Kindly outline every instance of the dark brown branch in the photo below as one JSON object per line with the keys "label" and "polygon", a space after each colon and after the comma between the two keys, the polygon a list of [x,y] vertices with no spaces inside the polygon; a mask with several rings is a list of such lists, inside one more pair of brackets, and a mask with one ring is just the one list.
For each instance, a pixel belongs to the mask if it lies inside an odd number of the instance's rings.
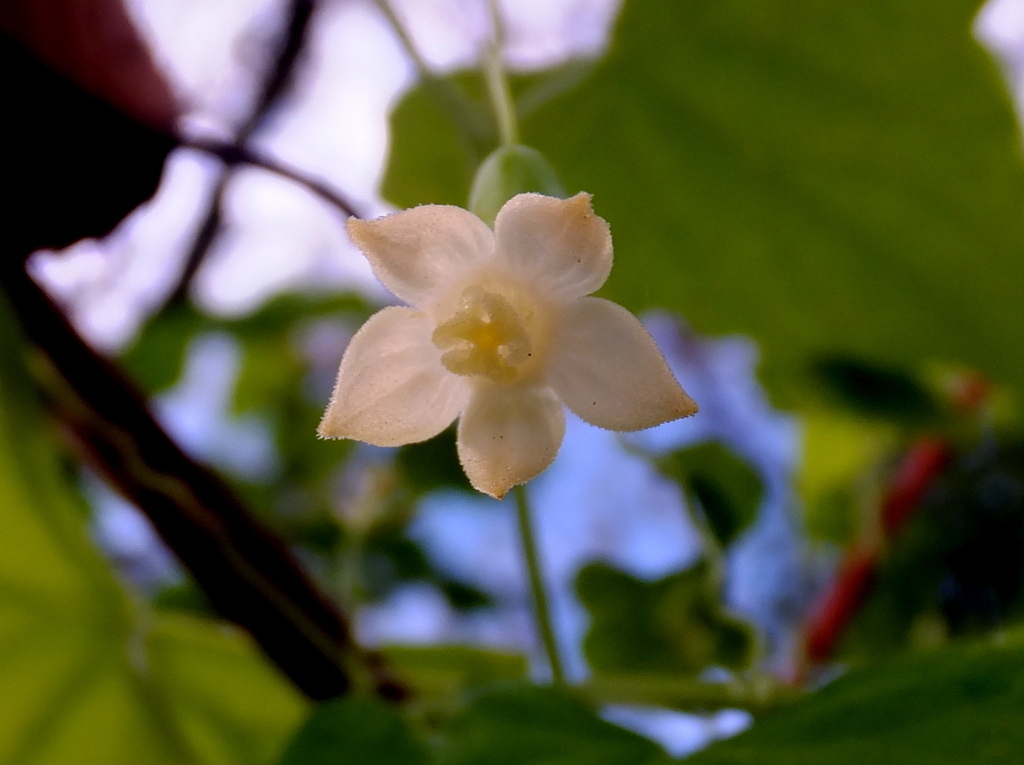
{"label": "dark brown branch", "polygon": [[183,269],[166,303],[167,306],[174,306],[184,302],[193,279],[220,230],[222,219],[222,197],[229,176],[227,170],[222,170],[213,189],[210,205],[194,238],[185,259]]}
{"label": "dark brown branch", "polygon": [[[272,65],[264,81],[252,113],[240,127],[235,137],[234,146],[241,151],[250,138],[276,106],[293,81],[295,68],[301,56],[316,5],[316,0],[292,0],[287,14],[287,24]],[[183,301],[193,279],[220,230],[222,195],[234,163],[229,162],[218,179],[210,206],[187,256],[177,283],[168,300],[169,306]]]}
{"label": "dark brown branch", "polygon": [[[110,362],[95,353],[79,337],[56,306],[24,272],[25,257],[42,247],[62,247],[85,236],[102,236],[135,207],[154,193],[166,155],[176,145],[173,138],[138,124],[43,65],[18,44],[0,34],[0,88],[9,112],[0,125],[5,145],[15,147],[5,168],[11,190],[0,261],[0,290],[6,292],[28,338],[35,346],[32,366],[66,432],[94,467],[150,518],[159,533],[193,575],[219,613],[251,633],[272,661],[313,700],[340,695],[365,676],[385,698],[400,698],[402,689],[385,678],[378,658],[361,654],[354,644],[344,618],[325,600],[278,540],[250,516],[231,490],[214,474],[186,456],[151,417],[143,397]],[[211,242],[218,226],[215,218],[202,235]]]}
{"label": "dark brown branch", "polygon": [[32,367],[60,418],[95,467],[145,514],[194,577],[218,613],[248,630],[273,662],[311,699],[322,700],[347,692],[354,683],[353,671],[366,666],[342,616],[325,600],[278,540],[249,515],[235,495],[217,476],[185,455],[150,416],[142,397],[111,363],[94,352],[78,337],[61,312],[15,263],[3,267],[3,285],[18,313],[26,335],[41,351]]}
{"label": "dark brown branch", "polygon": [[307,34],[315,8],[316,0],[292,0],[287,14],[288,22],[271,70],[265,80],[251,116],[241,128],[235,142],[241,145],[257,130],[268,113],[275,107],[278,100],[291,86],[295,69],[304,48]]}
{"label": "dark brown branch", "polygon": [[194,140],[181,143],[182,148],[191,148],[214,155],[230,167],[243,164],[263,169],[293,181],[310,191],[335,208],[345,217],[366,217],[354,204],[321,180],[250,149],[233,144],[199,140]]}

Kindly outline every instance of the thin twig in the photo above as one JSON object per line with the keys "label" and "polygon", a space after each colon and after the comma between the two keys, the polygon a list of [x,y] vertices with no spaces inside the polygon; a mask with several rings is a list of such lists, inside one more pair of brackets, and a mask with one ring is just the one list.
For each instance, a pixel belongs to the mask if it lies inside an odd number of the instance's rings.
{"label": "thin twig", "polygon": [[287,28],[279,47],[269,74],[264,83],[254,109],[249,118],[241,127],[236,138],[236,143],[242,144],[249,139],[276,105],[278,100],[291,86],[297,64],[305,47],[306,38],[316,5],[316,0],[292,0],[289,11]]}
{"label": "thin twig", "polygon": [[[295,69],[303,50],[316,5],[316,0],[292,0],[288,14],[287,26],[273,63],[261,89],[252,113],[237,130],[234,145],[242,148],[262,124],[292,83]],[[176,305],[184,300],[194,277],[219,233],[222,220],[222,196],[233,166],[229,162],[221,173],[215,185],[210,205],[193,241],[177,282],[167,301],[167,305]]]}
{"label": "thin twig", "polygon": [[184,265],[173,290],[166,301],[166,306],[176,306],[185,302],[190,286],[206,255],[220,231],[222,218],[222,197],[229,175],[226,170],[222,170],[212,191],[210,205],[186,255]]}
{"label": "thin twig", "polygon": [[242,164],[258,167],[295,182],[310,191],[335,208],[346,217],[367,217],[356,206],[338,192],[332,189],[324,182],[301,171],[245,147],[241,147],[234,144],[195,140],[181,142],[181,148],[191,148],[211,154],[217,157],[230,167]]}
{"label": "thin twig", "polygon": [[504,66],[505,26],[503,22],[497,0],[489,0],[488,4],[492,26],[492,40],[484,54],[484,73],[497,126],[502,143],[506,147],[518,144],[520,140],[518,122],[515,104],[511,94]]}
{"label": "thin twig", "polygon": [[507,147],[518,144],[520,140],[517,120],[514,103],[509,88],[502,63],[500,50],[495,43],[489,47],[484,58],[484,73],[497,126],[502,145]]}
{"label": "thin twig", "polygon": [[421,79],[425,80],[436,79],[435,75],[421,55],[404,26],[398,18],[388,0],[374,0],[374,4],[384,16],[403,49],[415,66]]}
{"label": "thin twig", "polygon": [[488,0],[487,4],[492,28],[492,36],[494,47],[503,54],[507,39],[506,26],[502,17],[500,6],[498,0]]}
{"label": "thin twig", "polygon": [[404,52],[414,64],[423,86],[433,97],[459,131],[460,136],[468,148],[482,158],[493,148],[493,127],[489,124],[486,112],[479,110],[449,78],[440,77],[431,70],[387,0],[373,0],[395,35]]}

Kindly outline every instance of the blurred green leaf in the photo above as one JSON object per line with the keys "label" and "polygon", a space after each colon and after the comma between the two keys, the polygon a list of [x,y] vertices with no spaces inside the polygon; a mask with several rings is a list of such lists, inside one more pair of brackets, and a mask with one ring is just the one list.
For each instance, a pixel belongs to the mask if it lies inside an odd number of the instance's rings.
{"label": "blurred green leaf", "polygon": [[409,485],[418,493],[443,488],[452,488],[473,492],[458,457],[456,449],[456,433],[454,428],[448,428],[437,436],[429,440],[404,446],[398,450],[396,461]]}
{"label": "blurred green leaf", "polygon": [[[234,474],[232,484],[248,505],[283,532],[302,530],[329,519],[333,501],[330,482],[352,450],[351,440],[319,440],[316,431],[330,388],[310,396],[312,370],[297,348],[302,332],[317,320],[349,321],[355,327],[373,311],[364,299],[351,295],[328,295],[286,294],[277,296],[251,314],[234,319],[203,314],[189,304],[175,304],[154,315],[122,358],[132,377],[151,395],[170,386],[179,379],[189,342],[204,334],[221,332],[240,344],[241,364],[232,395],[231,409],[234,414],[256,414],[266,421],[278,447],[281,470],[247,481]],[[327,360],[333,376],[338,359]]]}
{"label": "blurred green leaf", "polygon": [[879,469],[883,459],[898,444],[898,431],[889,423],[868,421],[845,414],[816,410],[808,413],[803,419],[803,451],[796,483],[802,498],[807,532],[814,538],[844,544],[852,542],[874,518],[881,476]]}
{"label": "blurred green leaf", "polygon": [[318,318],[347,315],[363,321],[375,310],[364,298],[354,294],[339,294],[319,295],[300,293],[284,293],[276,296],[252,313],[236,318],[215,320],[224,328],[228,329],[243,337],[270,337],[295,328],[296,323]]}
{"label": "blurred green leaf", "polygon": [[592,618],[584,642],[585,656],[596,673],[644,672],[694,675],[713,665],[742,670],[753,661],[756,643],[753,632],[746,624],[724,613],[707,565],[702,563],[654,582],[645,582],[602,563],[591,563],[579,571],[576,584],[578,595]]}
{"label": "blurred green leaf", "polygon": [[[300,346],[302,333],[318,320],[337,322],[341,333],[349,323],[353,329],[369,316],[371,309],[362,299],[349,295],[322,296],[287,294],[275,298],[252,314],[239,318],[209,320],[207,329],[226,332],[240,344],[241,364],[232,398],[232,412],[255,414],[265,419],[277,445],[281,468],[278,474],[262,476],[262,485],[251,483],[236,486],[246,501],[274,523],[284,519],[298,529],[330,519],[336,501],[332,481],[353,449],[351,440],[324,440],[317,437],[316,428],[322,416],[330,388],[311,394],[314,365],[304,358]],[[340,353],[338,358],[325,360],[331,380],[321,382],[332,383]]]}
{"label": "blurred green leaf", "polygon": [[215,613],[207,597],[190,577],[185,582],[168,586],[160,589],[151,596],[151,604],[155,610],[204,616],[214,616]]}
{"label": "blurred green leaf", "polygon": [[1024,747],[1024,645],[1020,632],[993,642],[957,645],[938,650],[909,655],[866,669],[855,671],[788,708],[757,722],[752,729],[729,741],[718,743],[686,760],[696,765],[861,765],[867,763],[910,765],[1002,765],[1019,761]]}
{"label": "blurred green leaf", "polygon": [[568,693],[548,687],[515,685],[482,693],[469,704],[466,709],[451,722],[441,736],[437,759],[438,765],[654,765],[668,762],[669,758],[659,747],[647,739],[601,720],[592,709]]}
{"label": "blurred green leaf", "polygon": [[434,573],[430,561],[419,544],[405,535],[405,525],[386,524],[375,528],[365,540],[362,552],[363,558],[361,566],[367,596],[373,600],[381,599],[391,593],[397,585],[411,581],[432,579]]}
{"label": "blurred green leaf", "polygon": [[151,614],[124,590],[86,536],[80,504],[58,459],[50,426],[40,407],[22,361],[22,349],[5,302],[0,295],[0,465],[0,519],[4,530],[0,537],[0,761],[38,765],[160,763],[246,765],[270,761],[301,716],[305,704],[280,675],[264,661],[248,638],[219,623],[182,616]]}
{"label": "blurred green leaf", "polygon": [[426,746],[420,741],[393,708],[379,699],[350,696],[326,702],[317,706],[289,745],[278,765],[336,765],[350,762],[354,765],[426,765],[428,758]]}
{"label": "blurred green leaf", "polygon": [[407,646],[387,646],[380,650],[388,665],[402,681],[411,687],[415,699],[452,702],[476,687],[502,682],[518,681],[526,678],[528,667],[526,659],[523,655],[459,646],[412,647]]}
{"label": "blurred green leaf", "polygon": [[435,567],[419,543],[406,535],[406,526],[404,522],[399,524],[385,523],[374,528],[363,542],[361,552],[361,596],[368,601],[380,601],[389,596],[399,585],[414,581],[425,581],[436,585],[452,607],[458,610],[470,610],[491,605],[492,600],[489,595],[465,583],[450,578]]}
{"label": "blurred green leaf", "polygon": [[303,716],[306,704],[278,671],[262,657],[248,635],[221,622],[184,615],[162,614],[155,620],[148,638],[148,656],[138,658],[148,662],[148,678],[151,685],[152,712],[161,726],[176,730],[199,762],[252,764],[272,762]]}
{"label": "blurred green leaf", "polygon": [[186,349],[191,339],[209,325],[210,319],[202,314],[189,303],[175,303],[156,315],[140,330],[140,334],[122,356],[121,361],[129,375],[142,390],[150,394],[164,390],[174,384],[180,375]]}
{"label": "blurred green leaf", "polygon": [[[497,147],[497,132],[489,112],[484,106],[480,106],[482,118],[489,127],[490,141],[462,141],[462,134],[432,87],[422,84],[407,94],[395,108],[391,116],[392,138],[387,169],[381,185],[382,196],[400,207],[411,207],[421,203],[450,204],[467,207],[471,185],[480,164],[488,153]],[[451,86],[469,94],[479,106],[483,102],[482,81],[476,72],[455,75],[447,79]]]}
{"label": "blurred green leaf", "polygon": [[[237,337],[242,342],[243,362],[236,382],[232,410],[237,413],[256,411],[261,413],[274,412],[290,399],[301,400],[302,382],[307,370],[294,346],[294,340],[290,331],[294,328],[289,326],[271,334],[261,335],[249,333]],[[298,408],[293,404],[290,409]]]}
{"label": "blurred green leaf", "polygon": [[871,594],[847,629],[840,644],[838,658],[844,660],[871,657],[896,650],[943,642],[947,637],[991,632],[1024,614],[1024,442],[987,442],[953,460],[950,466],[938,476],[897,537],[889,541],[880,560]]}
{"label": "blurred green leaf", "polygon": [[464,583],[455,580],[443,579],[440,584],[441,590],[452,607],[460,611],[468,611],[487,607],[493,605],[493,598],[482,591]]}
{"label": "blurred green leaf", "polygon": [[[535,108],[522,122],[523,142],[541,151],[555,166],[569,190],[593,192],[596,212],[611,223],[618,261],[602,294],[636,311],[656,306],[681,311],[700,333],[752,333],[765,348],[765,378],[786,405],[800,404],[787,384],[815,356],[839,353],[893,366],[934,358],[971,364],[993,377],[1024,382],[1024,312],[1017,310],[1024,277],[1024,176],[1013,109],[995,66],[970,35],[979,0],[957,0],[939,5],[913,0],[834,4],[803,0],[705,0],[681,3],[626,2],[606,56],[578,87]],[[452,170],[467,165],[454,131],[415,90],[394,111],[391,161],[383,193],[400,206],[429,202],[465,203],[472,173]]]}
{"label": "blurred green leaf", "polygon": [[[251,314],[238,318],[223,318],[203,313],[188,302],[172,303],[156,314],[143,326],[135,340],[122,355],[121,361],[131,377],[143,390],[151,394],[171,386],[180,376],[185,350],[192,339],[203,332],[227,331],[243,339],[254,338],[263,340],[285,336],[298,325],[311,319],[348,314],[364,319],[373,311],[364,299],[353,295],[320,296],[299,294],[284,294],[276,297]],[[263,372],[274,371],[273,367],[265,365]],[[249,405],[239,405],[238,410],[245,410]]]}
{"label": "blurred green leaf", "polygon": [[233,408],[237,413],[254,410],[274,413],[286,417],[299,408],[310,408],[319,419],[324,402],[306,402],[303,397],[306,392],[303,381],[309,370],[297,346],[299,331],[315,319],[336,318],[351,323],[354,329],[367,318],[373,310],[362,299],[349,295],[315,296],[296,294],[284,294],[276,297],[254,313],[235,319],[217,320],[211,327],[228,331],[242,343],[243,363],[236,386]]}
{"label": "blurred green leaf", "polygon": [[939,418],[940,408],[928,389],[911,375],[898,368],[873,365],[856,358],[833,355],[816,359],[813,364],[813,373],[831,401],[852,413],[865,417],[906,422],[918,425],[930,423]]}
{"label": "blurred green leaf", "polygon": [[658,464],[663,473],[676,480],[699,502],[709,527],[720,545],[725,547],[737,538],[754,520],[763,495],[763,484],[759,476],[748,464],[719,442],[713,440],[694,447],[677,450],[659,459]]}

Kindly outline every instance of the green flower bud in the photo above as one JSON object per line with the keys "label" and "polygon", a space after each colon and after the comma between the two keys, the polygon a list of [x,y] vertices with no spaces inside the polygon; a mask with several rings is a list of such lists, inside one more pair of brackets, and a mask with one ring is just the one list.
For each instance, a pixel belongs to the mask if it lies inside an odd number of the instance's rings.
{"label": "green flower bud", "polygon": [[508,200],[520,193],[533,192],[564,199],[567,195],[555,170],[540,152],[527,146],[516,144],[497,148],[482,162],[477,172],[470,194],[469,210],[489,225],[493,225],[497,213]]}

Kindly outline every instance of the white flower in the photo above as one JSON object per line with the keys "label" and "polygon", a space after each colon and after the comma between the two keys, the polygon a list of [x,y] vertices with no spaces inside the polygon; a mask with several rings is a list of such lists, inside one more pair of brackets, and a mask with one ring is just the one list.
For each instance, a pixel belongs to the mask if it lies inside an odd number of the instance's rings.
{"label": "white flower", "polygon": [[639,430],[695,413],[698,407],[676,381],[652,338],[633,315],[616,303],[588,296],[606,281],[612,265],[612,241],[607,223],[593,213],[588,193],[565,200],[534,194],[519,194],[502,207],[492,230],[472,213],[454,206],[423,205],[373,221],[349,220],[348,232],[384,285],[413,307],[387,307],[372,316],[351,340],[342,360],[333,396],[318,430],[321,436],[356,439],[380,446],[395,446],[429,439],[460,417],[457,436],[458,456],[473,487],[499,499],[511,488],[536,476],[553,461],[566,430],[563,403],[586,422],[615,431]]}

